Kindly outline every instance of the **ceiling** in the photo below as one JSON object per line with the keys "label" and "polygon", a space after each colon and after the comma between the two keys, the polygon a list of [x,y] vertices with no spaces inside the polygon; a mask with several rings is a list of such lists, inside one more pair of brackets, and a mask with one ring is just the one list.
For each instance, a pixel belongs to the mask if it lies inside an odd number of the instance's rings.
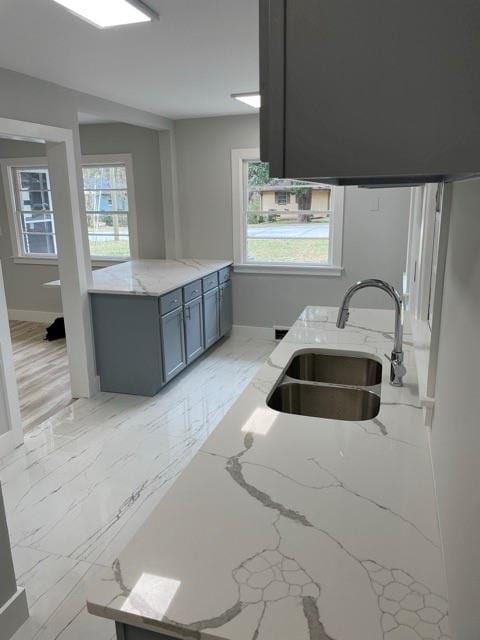
{"label": "ceiling", "polygon": [[0,0],[0,66],[160,115],[176,119],[182,118],[247,113],[256,113],[253,109],[230,98],[230,94],[258,90],[258,0],[147,0],[147,4],[159,13],[161,19],[151,23],[101,30],[76,17],[52,0]]}

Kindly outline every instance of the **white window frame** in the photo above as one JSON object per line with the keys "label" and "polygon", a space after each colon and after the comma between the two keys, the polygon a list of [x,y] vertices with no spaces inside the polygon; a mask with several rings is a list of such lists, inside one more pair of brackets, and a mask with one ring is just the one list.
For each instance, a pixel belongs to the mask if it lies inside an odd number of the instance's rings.
{"label": "white window frame", "polygon": [[82,167],[105,165],[121,165],[125,166],[126,172],[128,199],[128,226],[129,230],[130,256],[114,258],[106,256],[95,256],[93,260],[103,262],[120,262],[136,258],[138,258],[138,244],[137,221],[133,172],[133,166],[131,154],[104,154],[102,155],[86,155],[82,156]]}
{"label": "white window frame", "polygon": [[440,332],[444,273],[448,241],[449,221],[449,196],[445,198],[445,193],[451,185],[430,183],[419,187],[412,188],[407,259],[406,286],[406,296],[412,329],[421,404],[426,408],[425,424],[431,426],[432,414],[435,401],[437,361]]}
{"label": "white window frame", "polygon": [[[441,210],[437,197],[441,200],[442,186],[437,183],[429,183],[412,189],[407,261],[407,282],[406,291],[408,302],[408,308],[413,318],[425,324],[425,328],[431,333],[433,316],[437,265],[439,260],[438,245],[441,222]],[[440,195],[436,196],[440,188]]]}
{"label": "white window frame", "polygon": [[[12,245],[14,262],[22,264],[58,264],[58,256],[38,254],[24,255],[20,243],[20,237],[16,212],[15,193],[15,188],[12,169],[34,167],[48,167],[48,161],[46,157],[29,157],[3,159],[0,161]],[[94,266],[104,266],[109,263],[124,262],[138,257],[138,239],[136,205],[132,158],[131,154],[104,154],[100,155],[90,155],[82,156],[82,166],[88,166],[121,164],[125,166],[126,171],[129,206],[128,218],[130,249],[131,256],[108,257],[94,256],[91,261]],[[81,192],[82,198],[80,204],[83,213],[86,217],[85,205],[83,195],[83,183]]]}
{"label": "white window frame", "polygon": [[343,233],[344,205],[344,187],[332,186],[331,195],[332,199],[329,244],[329,262],[325,264],[297,264],[248,262],[246,258],[246,221],[244,213],[245,183],[244,165],[245,161],[260,161],[260,152],[258,148],[247,148],[245,149],[233,149],[231,153],[232,167],[232,191],[234,271],[244,273],[253,273],[299,275],[313,275],[340,276],[343,270],[342,261]]}

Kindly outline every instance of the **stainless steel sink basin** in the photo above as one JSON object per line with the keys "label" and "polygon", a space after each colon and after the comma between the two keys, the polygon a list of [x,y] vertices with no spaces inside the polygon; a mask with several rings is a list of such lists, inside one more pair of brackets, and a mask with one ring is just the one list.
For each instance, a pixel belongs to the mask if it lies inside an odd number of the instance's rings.
{"label": "stainless steel sink basin", "polygon": [[357,421],[372,419],[380,412],[380,396],[368,390],[354,388],[326,386],[293,382],[284,382],[277,386],[267,402],[269,407],[280,412],[299,415],[340,420]]}
{"label": "stainless steel sink basin", "polygon": [[373,386],[381,383],[382,375],[382,365],[377,361],[367,357],[359,356],[329,354],[322,352],[305,352],[295,356],[285,372],[286,376],[300,380],[336,384],[360,386]]}

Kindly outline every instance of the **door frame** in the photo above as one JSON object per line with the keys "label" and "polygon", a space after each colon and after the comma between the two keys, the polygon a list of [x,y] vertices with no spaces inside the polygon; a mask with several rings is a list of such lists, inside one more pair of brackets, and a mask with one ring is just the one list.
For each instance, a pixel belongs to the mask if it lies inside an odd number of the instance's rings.
{"label": "door frame", "polygon": [[[69,367],[72,394],[73,398],[92,397],[98,390],[98,380],[96,375],[93,336],[88,290],[92,283],[92,275],[86,221],[80,202],[81,167],[79,137],[74,135],[74,130],[0,117],[0,137],[46,143],[48,167],[51,178],[53,209],[62,213],[56,216],[58,259],[63,311],[65,321]],[[18,419],[18,392],[6,396],[13,422],[9,425],[10,439],[17,447],[23,440],[23,430],[16,423]],[[13,367],[10,333],[6,334],[4,321],[0,326],[3,345],[0,370],[7,372]],[[4,294],[3,277],[0,286],[0,304],[5,304],[1,298]],[[0,315],[7,314],[6,305]]]}

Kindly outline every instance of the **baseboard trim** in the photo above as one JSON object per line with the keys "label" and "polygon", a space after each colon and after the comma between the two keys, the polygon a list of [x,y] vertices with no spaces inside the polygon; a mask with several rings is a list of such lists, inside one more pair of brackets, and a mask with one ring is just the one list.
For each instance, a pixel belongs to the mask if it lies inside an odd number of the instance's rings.
{"label": "baseboard trim", "polygon": [[23,444],[23,429],[15,429],[13,430],[9,430],[4,433],[0,435],[0,457],[5,455],[9,453],[15,449]]}
{"label": "baseboard trim", "polygon": [[8,309],[8,314],[9,320],[24,321],[35,322],[49,324],[54,321],[57,317],[61,317],[63,314],[60,312],[50,312],[35,310],[30,310]]}
{"label": "baseboard trim", "polygon": [[274,340],[274,331],[273,327],[262,327],[243,325],[234,325],[232,329],[232,334],[248,337],[252,337],[262,339],[270,340]]}
{"label": "baseboard trim", "polygon": [[29,617],[29,613],[25,589],[22,587],[18,587],[16,592],[0,609],[0,620],[1,638],[7,640],[13,636]]}

